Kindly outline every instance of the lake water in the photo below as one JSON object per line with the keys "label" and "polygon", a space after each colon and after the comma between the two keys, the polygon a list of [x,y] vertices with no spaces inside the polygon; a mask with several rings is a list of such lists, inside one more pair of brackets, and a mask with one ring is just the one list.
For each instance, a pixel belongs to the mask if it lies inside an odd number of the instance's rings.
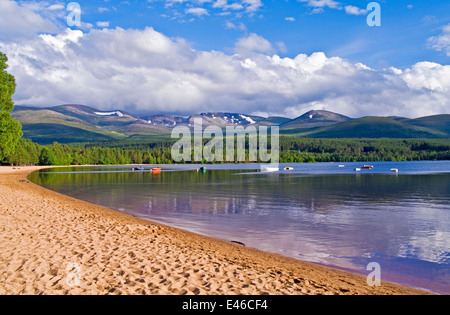
{"label": "lake water", "polygon": [[[207,173],[197,172],[198,166],[190,165],[164,166],[161,174],[131,171],[131,167],[58,168],[32,173],[29,178],[35,183],[67,195],[143,218],[224,240],[241,242],[251,247],[366,275],[371,272],[365,269],[370,262],[378,262],[382,269],[382,279],[429,290],[437,293],[450,294],[450,161],[437,162],[324,163],[312,164],[283,164],[279,167],[293,166],[295,170],[272,173],[256,172],[260,165],[207,165]],[[374,170],[353,171],[365,164],[374,165]],[[400,169],[398,174],[390,172],[394,168]]]}

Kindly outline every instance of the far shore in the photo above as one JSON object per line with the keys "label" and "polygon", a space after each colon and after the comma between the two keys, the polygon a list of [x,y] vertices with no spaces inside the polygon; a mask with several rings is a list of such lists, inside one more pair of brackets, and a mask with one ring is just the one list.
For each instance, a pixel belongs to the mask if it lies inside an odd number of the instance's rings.
{"label": "far shore", "polygon": [[421,295],[429,292],[385,282],[379,287],[370,287],[363,276],[258,250],[200,235],[134,217],[53,192],[28,181],[26,176],[31,172],[50,167],[0,167],[0,295],[26,295],[93,295],[116,294],[139,295],[143,294],[158,295],[315,295]]}

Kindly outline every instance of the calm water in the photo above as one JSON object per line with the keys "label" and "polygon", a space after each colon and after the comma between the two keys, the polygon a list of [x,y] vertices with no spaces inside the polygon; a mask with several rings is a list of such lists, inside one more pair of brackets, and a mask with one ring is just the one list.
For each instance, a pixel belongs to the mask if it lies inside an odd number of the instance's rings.
{"label": "calm water", "polygon": [[[208,170],[205,174],[195,171],[199,166],[162,166],[166,170],[158,175],[147,172],[131,172],[129,167],[70,168],[45,170],[30,175],[30,180],[55,191],[136,216],[225,240],[243,242],[248,246],[304,260],[332,266],[362,274],[367,275],[366,266],[371,262],[377,262],[382,266],[382,279],[446,294],[450,294],[450,162],[393,162],[389,163],[369,163],[374,169],[355,173],[353,169],[366,163],[288,164],[294,167],[294,171],[267,174],[253,171],[259,166],[251,165],[231,165],[207,166]],[[393,167],[400,170],[399,175],[389,172]]]}

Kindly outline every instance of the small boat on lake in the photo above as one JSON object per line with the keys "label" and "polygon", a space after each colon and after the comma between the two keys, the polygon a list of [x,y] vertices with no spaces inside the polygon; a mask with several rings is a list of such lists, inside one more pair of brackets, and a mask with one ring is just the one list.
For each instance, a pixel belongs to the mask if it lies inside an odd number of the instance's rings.
{"label": "small boat on lake", "polygon": [[279,167],[276,167],[268,165],[262,165],[261,168],[261,172],[278,172],[280,170]]}
{"label": "small boat on lake", "polygon": [[398,173],[399,173],[399,170],[394,168],[395,169],[391,169],[391,172]]}
{"label": "small boat on lake", "polygon": [[292,167],[285,167],[284,170],[286,171],[290,171],[295,169]]}
{"label": "small boat on lake", "polygon": [[353,169],[357,172],[360,172],[362,170],[359,168]]}
{"label": "small boat on lake", "polygon": [[361,167],[361,169],[373,169],[374,167],[375,166],[367,165],[363,165],[365,166]]}

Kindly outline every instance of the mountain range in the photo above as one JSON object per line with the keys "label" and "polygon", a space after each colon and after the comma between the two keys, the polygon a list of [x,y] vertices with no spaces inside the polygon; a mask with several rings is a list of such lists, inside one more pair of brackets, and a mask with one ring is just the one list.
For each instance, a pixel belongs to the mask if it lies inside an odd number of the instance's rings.
{"label": "mountain range", "polygon": [[103,111],[84,105],[75,105],[71,104],[44,108],[25,106],[16,106],[12,116],[22,123],[25,138],[30,139],[41,144],[49,144],[55,141],[62,143],[95,142],[130,139],[168,139],[173,128],[180,125],[193,127],[194,118],[203,118],[203,126],[216,125],[223,128],[230,125],[239,126],[280,126],[280,134],[312,138],[450,138],[450,115],[446,114],[411,119],[402,117],[372,117],[352,118],[332,112],[320,110],[312,110],[299,117],[292,119],[281,117],[264,117],[235,113],[214,112],[198,114],[187,117],[168,115],[162,115],[136,116],[121,110]]}

